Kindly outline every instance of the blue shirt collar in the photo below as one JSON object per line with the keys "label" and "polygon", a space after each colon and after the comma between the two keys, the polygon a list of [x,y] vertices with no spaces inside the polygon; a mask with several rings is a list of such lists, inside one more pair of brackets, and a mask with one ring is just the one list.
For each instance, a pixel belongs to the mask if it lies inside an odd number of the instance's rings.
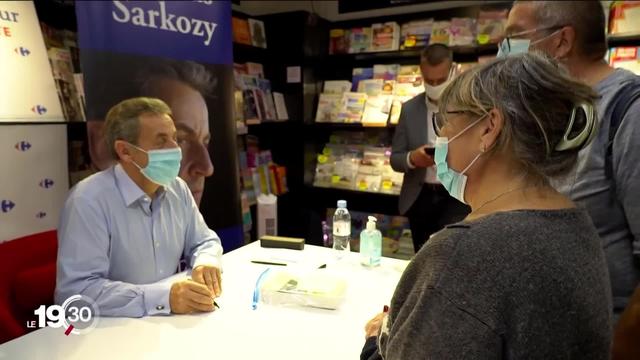
{"label": "blue shirt collar", "polygon": [[127,207],[146,195],[144,191],[134,182],[124,170],[120,164],[116,164],[114,168],[114,172],[116,180],[116,186],[124,200]]}

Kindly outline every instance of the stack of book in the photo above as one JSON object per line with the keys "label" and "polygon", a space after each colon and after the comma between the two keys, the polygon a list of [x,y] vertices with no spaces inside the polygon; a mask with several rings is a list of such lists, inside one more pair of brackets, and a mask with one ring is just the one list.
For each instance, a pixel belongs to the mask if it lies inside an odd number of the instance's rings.
{"label": "stack of book", "polygon": [[404,174],[395,172],[390,166],[389,160],[391,152],[389,147],[372,146],[379,143],[375,140],[365,140],[365,144],[355,134],[334,134],[332,138],[332,142],[325,145],[322,153],[317,155],[317,163],[313,186],[338,188],[361,191],[399,194]]}
{"label": "stack of book", "polygon": [[348,34],[346,33],[350,30],[338,29],[334,29],[330,31],[330,41],[329,54],[344,54],[349,52],[349,41],[350,39]]}
{"label": "stack of book", "polygon": [[266,34],[263,21],[253,19],[245,19],[236,17],[232,17],[232,26],[233,42],[241,44],[250,45],[263,48],[267,48]]}
{"label": "stack of book", "polygon": [[375,192],[393,194],[399,194],[404,174],[393,171],[389,164],[390,148],[376,147],[368,147],[360,145],[346,145],[326,144],[322,154],[318,155],[314,182],[314,186],[321,187],[327,187],[369,192]]}
{"label": "stack of book", "polygon": [[247,152],[240,146],[238,149],[238,159],[239,187],[241,190],[241,202],[243,225],[244,232],[250,231],[252,227],[252,220],[250,206],[256,204],[256,194],[255,192],[252,173],[248,166],[247,159]]}
{"label": "stack of book", "polygon": [[[264,78],[263,68],[261,64],[249,62],[245,64],[240,64],[234,63],[235,91],[235,117],[239,129],[243,120],[246,125],[251,125],[258,124],[264,121],[270,121],[287,120],[286,107],[282,104],[276,104],[276,101],[283,102],[282,94],[272,92],[270,80]],[[277,109],[278,105],[285,108],[284,113],[279,115]]]}
{"label": "stack of book", "polygon": [[364,111],[362,117],[362,123],[366,126],[386,126],[390,115],[397,81],[397,75],[401,65],[393,64],[387,65],[373,65],[373,79],[362,80],[359,84],[358,92],[363,92],[367,94],[367,98]]}
{"label": "stack of book", "polygon": [[635,35],[640,34],[640,21],[638,21],[640,14],[640,2],[634,1],[615,1],[611,6],[609,16],[609,35]]}
{"label": "stack of book", "polygon": [[373,73],[373,69],[372,67],[370,68],[354,68],[352,72],[352,86],[351,91],[358,91],[359,82],[362,80],[373,79],[374,74]]}
{"label": "stack of book", "polygon": [[475,39],[476,23],[475,19],[469,18],[452,18],[449,31],[449,46],[470,46],[474,45]]}
{"label": "stack of book", "polygon": [[319,99],[315,122],[334,122],[361,123],[366,126],[386,126],[388,122],[396,124],[398,120],[402,103],[425,91],[419,65],[409,65],[387,64],[385,65],[375,65],[371,68],[354,68],[352,82],[338,80],[325,82],[324,90]]}
{"label": "stack of book", "polygon": [[609,49],[609,64],[613,67],[626,69],[640,76],[640,47],[617,47]]}
{"label": "stack of book", "polygon": [[433,25],[433,19],[427,19],[425,20],[413,21],[403,24],[401,30],[401,42],[400,49],[403,50],[415,48],[421,48],[427,46],[429,43]]}
{"label": "stack of book", "polygon": [[[500,42],[503,37],[507,18],[508,10],[500,10],[480,11],[475,19],[467,17],[436,21],[432,19],[416,20],[405,23],[400,26],[394,22],[378,23],[368,26],[345,29],[330,29],[330,37],[329,54],[372,52],[403,50],[417,48],[422,48],[429,44],[441,43],[452,46],[474,46]],[[617,28],[626,30],[633,25],[622,22]],[[632,11],[626,7],[625,11]]]}
{"label": "stack of book", "polygon": [[424,92],[424,88],[423,79],[418,65],[407,65],[400,67],[395,87],[392,108],[389,122],[394,125],[398,123],[401,111],[402,104],[414,97]]}
{"label": "stack of book", "polygon": [[371,28],[371,42],[369,47],[369,51],[377,52],[378,51],[394,51],[399,49],[400,39],[400,26],[395,22],[388,22],[384,23],[373,24]]}
{"label": "stack of book", "polygon": [[348,53],[356,53],[365,52],[369,51],[371,39],[371,27],[362,27],[360,28],[354,28],[347,32],[345,32],[345,37],[348,33],[349,38],[348,45],[349,43]]}
{"label": "stack of book", "polygon": [[86,121],[86,106],[82,72],[80,71],[79,52],[76,33],[66,30],[61,30],[53,28],[43,23],[40,23],[55,83],[65,119],[73,122]]}
{"label": "stack of book", "polygon": [[433,44],[437,43],[446,45],[450,45],[450,31],[451,21],[435,21],[432,27],[432,31],[429,44]]}
{"label": "stack of book", "polygon": [[286,176],[286,168],[273,162],[272,155],[269,150],[265,150],[261,151],[254,146],[249,145],[246,150],[239,149],[239,171],[242,191],[247,199],[248,205],[255,205],[257,197],[261,194],[268,194],[281,195],[288,192]]}
{"label": "stack of book", "polygon": [[375,24],[365,27],[359,27],[348,29],[333,29],[330,31],[329,54],[355,53],[383,51],[394,51],[400,49],[400,26],[395,22],[388,22]]}
{"label": "stack of book", "polygon": [[[367,94],[362,92],[351,92],[352,85],[351,82],[338,80],[339,81],[325,81],[323,92],[320,94],[316,116],[316,122],[360,123],[367,98]],[[360,85],[364,84],[361,81]]]}
{"label": "stack of book", "polygon": [[483,45],[493,43],[497,43],[503,39],[508,14],[508,10],[504,9],[505,10],[484,11],[480,11],[477,20],[477,33],[476,40],[479,45]]}
{"label": "stack of book", "polygon": [[[626,36],[635,35],[640,37],[640,22],[637,20],[640,15],[640,3],[633,1],[616,1],[611,5],[609,17],[609,35],[618,36]],[[609,64],[616,68],[623,68],[640,75],[640,46],[626,46],[624,47],[616,47],[609,49],[608,56]]]}
{"label": "stack of book", "polygon": [[341,103],[344,94],[350,92],[351,87],[351,83],[347,81],[325,81],[323,91],[320,95],[318,105],[316,116],[316,122],[339,122],[339,114],[341,110]]}

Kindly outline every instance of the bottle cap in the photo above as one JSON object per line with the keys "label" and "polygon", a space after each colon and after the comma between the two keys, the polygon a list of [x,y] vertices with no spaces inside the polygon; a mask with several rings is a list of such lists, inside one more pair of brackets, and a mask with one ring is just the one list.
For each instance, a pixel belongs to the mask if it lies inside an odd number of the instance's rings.
{"label": "bottle cap", "polygon": [[377,219],[376,218],[372,216],[368,216],[368,221],[366,227],[367,230],[375,230],[376,228],[376,223]]}
{"label": "bottle cap", "polygon": [[347,207],[347,203],[346,200],[338,200],[337,204],[338,208],[345,208]]}

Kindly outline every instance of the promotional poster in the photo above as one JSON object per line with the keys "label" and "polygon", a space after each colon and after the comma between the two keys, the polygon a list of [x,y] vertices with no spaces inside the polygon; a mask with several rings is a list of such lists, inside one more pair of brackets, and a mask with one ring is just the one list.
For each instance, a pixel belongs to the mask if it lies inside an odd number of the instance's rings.
{"label": "promotional poster", "polygon": [[231,17],[230,3],[225,1],[191,1],[187,2],[143,1],[110,1],[106,2],[76,3],[79,43],[81,50],[81,65],[84,75],[87,106],[87,127],[92,166],[99,171],[113,164],[102,136],[102,126],[108,109],[123,100],[139,96],[160,98],[171,107],[183,156],[179,176],[186,181],[208,225],[218,233],[227,251],[241,245],[242,233],[236,157],[232,155],[236,149],[235,126],[233,119],[233,83]]}

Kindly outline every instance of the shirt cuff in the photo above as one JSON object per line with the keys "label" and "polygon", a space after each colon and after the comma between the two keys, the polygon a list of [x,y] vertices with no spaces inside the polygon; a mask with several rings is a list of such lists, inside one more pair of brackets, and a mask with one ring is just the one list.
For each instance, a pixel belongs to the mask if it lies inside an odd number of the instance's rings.
{"label": "shirt cuff", "polygon": [[217,268],[221,270],[221,262],[218,256],[206,253],[201,253],[203,254],[198,255],[195,260],[193,264],[192,269],[194,269],[199,266],[203,265],[212,266]]}
{"label": "shirt cuff", "polygon": [[153,315],[168,315],[171,313],[170,302],[170,290],[173,283],[169,282],[162,282],[154,284],[142,285],[145,309],[146,315],[152,316]]}
{"label": "shirt cuff", "polygon": [[406,159],[407,165],[409,168],[410,169],[414,169],[416,168],[412,163],[410,159],[411,153],[411,151],[409,151],[408,153],[407,151],[407,155]]}

